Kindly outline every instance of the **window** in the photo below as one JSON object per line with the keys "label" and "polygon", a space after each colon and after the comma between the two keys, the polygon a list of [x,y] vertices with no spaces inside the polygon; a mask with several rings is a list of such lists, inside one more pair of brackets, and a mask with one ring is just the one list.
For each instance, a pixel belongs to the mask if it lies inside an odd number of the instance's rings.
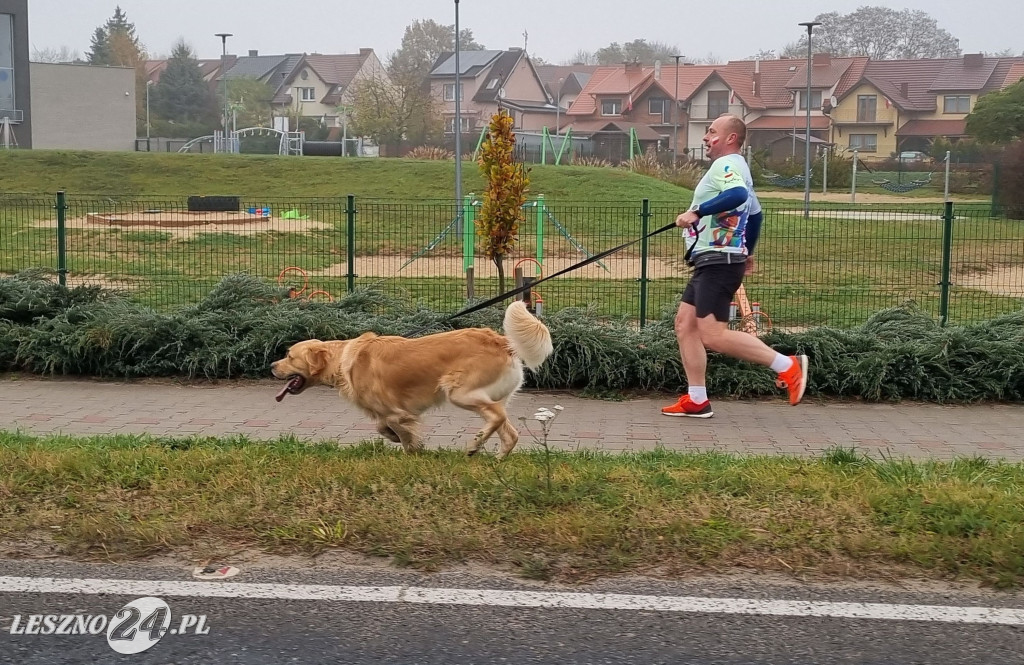
{"label": "window", "polygon": [[[464,133],[470,131],[473,127],[472,123],[474,119],[466,117],[461,117],[460,120],[461,131]],[[446,118],[445,131],[450,134],[454,134],[455,130],[455,117]]]}
{"label": "window", "polygon": [[714,119],[729,112],[729,91],[708,91],[708,119]]}
{"label": "window", "polygon": [[849,148],[858,150],[864,152],[877,152],[877,134],[849,134]]}
{"label": "window", "polygon": [[857,122],[861,122],[868,123],[876,121],[877,95],[858,95],[857,102]]}
{"label": "window", "polygon": [[13,17],[9,14],[0,14],[0,110],[15,110],[13,55]]}
{"label": "window", "polygon": [[499,78],[495,77],[491,79],[490,79],[486,87],[486,89],[490,90],[496,88],[499,82]]}
{"label": "window", "polygon": [[[443,85],[443,97],[444,101],[455,101],[455,83],[447,83]],[[460,83],[459,86],[459,101],[464,100],[464,85]]]}
{"label": "window", "polygon": [[944,98],[943,113],[963,113],[965,114],[970,112],[970,107],[971,99],[969,95],[946,95]]}
{"label": "window", "polygon": [[300,100],[304,102],[310,102],[316,100],[316,91],[314,87],[302,87],[297,90],[299,90]]}
{"label": "window", "polygon": [[663,98],[651,98],[649,101],[649,115],[660,117],[662,123],[666,123],[671,122],[671,109],[672,107],[671,100]]}
{"label": "window", "polygon": [[621,99],[613,99],[609,100],[602,100],[601,109],[601,114],[605,116],[620,115],[621,113]]}
{"label": "window", "polygon": [[[818,90],[812,90],[810,98],[811,102],[811,109],[820,109],[822,105],[822,91]],[[806,91],[801,91],[800,95],[799,110],[806,110],[807,106]]]}

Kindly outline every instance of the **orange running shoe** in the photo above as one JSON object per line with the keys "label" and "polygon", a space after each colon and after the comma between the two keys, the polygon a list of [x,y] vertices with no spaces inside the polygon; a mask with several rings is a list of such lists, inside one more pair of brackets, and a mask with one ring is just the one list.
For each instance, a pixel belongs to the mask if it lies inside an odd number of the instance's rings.
{"label": "orange running shoe", "polygon": [[709,401],[707,400],[702,403],[696,403],[690,398],[688,394],[684,394],[675,404],[662,408],[661,412],[663,415],[677,417],[708,418],[713,417],[713,411]]}
{"label": "orange running shoe", "polygon": [[807,383],[808,373],[808,357],[805,355],[789,356],[794,361],[792,366],[786,371],[779,374],[776,383],[779,388],[787,388],[791,405],[795,405],[799,404],[804,395]]}

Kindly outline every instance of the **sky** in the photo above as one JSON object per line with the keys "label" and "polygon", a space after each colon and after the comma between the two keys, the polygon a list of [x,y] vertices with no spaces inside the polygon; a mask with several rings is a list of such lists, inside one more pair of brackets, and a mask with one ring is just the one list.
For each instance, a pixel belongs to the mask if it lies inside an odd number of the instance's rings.
{"label": "sky", "polygon": [[[700,59],[712,54],[721,60],[746,58],[761,49],[780,49],[804,34],[798,23],[830,10],[846,14],[865,4],[925,10],[959,41],[964,52],[1024,51],[1024,2],[1020,0],[989,0],[981,6],[959,0],[904,0],[896,2],[861,0],[735,0],[723,4],[654,0],[460,0],[459,6],[460,27],[471,29],[475,39],[489,49],[501,50],[525,44],[530,54],[558,65],[580,50],[594,51],[615,42],[623,43],[641,38],[676,46],[682,55]],[[382,60],[398,48],[406,26],[418,19],[432,19],[440,23],[454,24],[455,0],[28,0],[30,36],[32,49],[66,48],[86,54],[92,33],[110,17],[119,3],[152,56],[167,56],[177,40],[184,39],[201,58],[219,58],[222,46],[216,33],[233,33],[227,42],[229,53],[244,55],[254,49],[263,54],[296,53],[356,53],[360,47],[372,47]]]}

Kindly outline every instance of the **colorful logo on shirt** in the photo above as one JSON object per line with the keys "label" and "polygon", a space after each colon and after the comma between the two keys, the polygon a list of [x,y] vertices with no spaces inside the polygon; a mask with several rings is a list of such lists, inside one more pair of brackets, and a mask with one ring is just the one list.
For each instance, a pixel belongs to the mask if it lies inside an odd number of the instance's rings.
{"label": "colorful logo on shirt", "polygon": [[723,170],[724,168],[724,175],[723,177],[727,179],[733,177],[734,173],[730,171],[730,166],[728,165],[724,165]]}

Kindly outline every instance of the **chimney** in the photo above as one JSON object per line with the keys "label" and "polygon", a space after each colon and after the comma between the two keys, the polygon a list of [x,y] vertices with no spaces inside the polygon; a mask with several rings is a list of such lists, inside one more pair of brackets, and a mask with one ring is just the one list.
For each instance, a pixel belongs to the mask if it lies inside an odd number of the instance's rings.
{"label": "chimney", "polygon": [[909,97],[909,82],[902,82],[900,85],[900,91],[902,96],[906,99]]}
{"label": "chimney", "polygon": [[656,60],[654,64],[654,79],[660,81],[661,77],[661,64],[660,60]]}
{"label": "chimney", "polygon": [[814,53],[812,59],[812,66],[826,66],[831,64],[831,55],[828,53]]}
{"label": "chimney", "polygon": [[251,57],[256,57],[260,54],[258,54],[258,50],[252,49],[251,48],[248,52],[248,56]]}
{"label": "chimney", "polygon": [[972,53],[970,54],[964,54],[964,63],[965,67],[977,68],[983,66],[984,62],[984,53]]}
{"label": "chimney", "polygon": [[754,97],[758,97],[761,84],[761,74],[758,70],[753,75],[752,93]]}
{"label": "chimney", "polygon": [[371,48],[360,48],[359,51],[359,55],[363,57],[367,56],[373,53],[373,49]]}

